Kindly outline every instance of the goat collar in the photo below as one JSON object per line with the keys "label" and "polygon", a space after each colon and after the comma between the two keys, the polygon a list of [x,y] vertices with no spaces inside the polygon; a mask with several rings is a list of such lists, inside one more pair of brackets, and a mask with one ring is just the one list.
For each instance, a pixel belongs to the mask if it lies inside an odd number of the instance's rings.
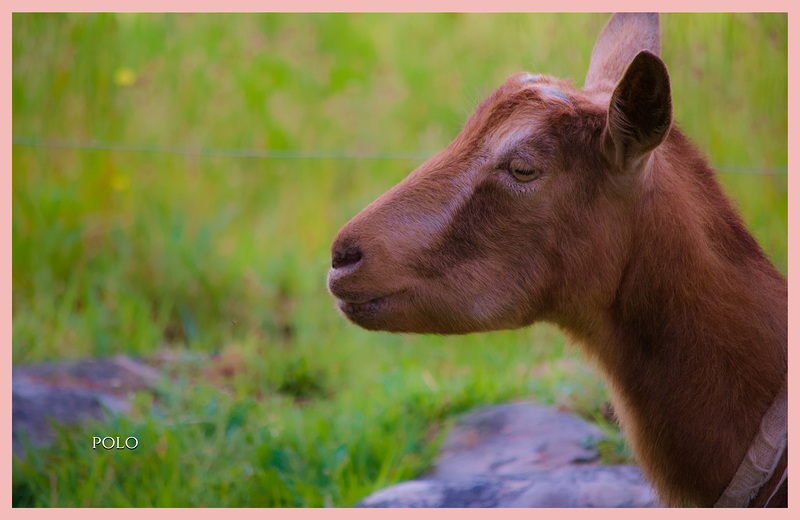
{"label": "goat collar", "polygon": [[[758,433],[751,444],[732,480],[713,507],[747,507],[776,471],[787,447],[788,439],[788,403],[787,380],[782,386],[771,406],[762,419]],[[787,478],[788,469],[783,465],[783,474],[770,493],[774,494]],[[773,497],[769,496],[767,502]]]}

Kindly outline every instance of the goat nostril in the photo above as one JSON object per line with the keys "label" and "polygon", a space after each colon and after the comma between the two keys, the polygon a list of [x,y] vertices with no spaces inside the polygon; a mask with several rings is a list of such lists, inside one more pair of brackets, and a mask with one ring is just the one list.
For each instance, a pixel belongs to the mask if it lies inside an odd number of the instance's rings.
{"label": "goat nostril", "polygon": [[357,247],[352,247],[342,250],[335,251],[332,256],[332,268],[341,268],[358,263],[362,258],[362,254],[361,249]]}

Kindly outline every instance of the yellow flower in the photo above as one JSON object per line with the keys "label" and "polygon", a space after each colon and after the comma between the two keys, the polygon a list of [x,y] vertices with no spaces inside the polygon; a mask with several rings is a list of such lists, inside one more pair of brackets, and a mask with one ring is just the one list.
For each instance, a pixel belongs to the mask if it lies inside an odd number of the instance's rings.
{"label": "yellow flower", "polygon": [[125,175],[119,174],[115,174],[111,179],[111,184],[112,188],[116,191],[123,191],[127,190],[130,184],[129,178]]}
{"label": "yellow flower", "polygon": [[117,69],[114,75],[114,82],[118,85],[123,87],[132,85],[136,81],[137,77],[135,72],[131,69],[126,67],[122,67]]}

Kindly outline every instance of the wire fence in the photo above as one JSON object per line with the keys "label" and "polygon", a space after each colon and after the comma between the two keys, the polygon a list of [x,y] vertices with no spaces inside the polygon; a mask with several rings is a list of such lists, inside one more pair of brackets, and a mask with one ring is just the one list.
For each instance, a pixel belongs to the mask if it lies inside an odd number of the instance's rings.
{"label": "wire fence", "polygon": [[[425,161],[437,152],[413,151],[371,151],[335,150],[296,150],[190,147],[124,143],[103,141],[76,141],[52,139],[42,139],[12,135],[12,146],[59,150],[98,151],[167,154],[192,157],[235,158],[289,160],[378,160],[401,161]],[[713,166],[718,173],[750,175],[788,175],[788,166],[747,166],[722,164]]]}

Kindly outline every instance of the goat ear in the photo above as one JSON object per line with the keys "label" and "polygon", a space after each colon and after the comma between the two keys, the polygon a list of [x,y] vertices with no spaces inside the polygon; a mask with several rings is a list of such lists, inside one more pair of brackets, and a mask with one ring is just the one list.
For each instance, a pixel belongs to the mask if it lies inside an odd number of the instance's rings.
{"label": "goat ear", "polygon": [[593,49],[589,68],[585,79],[584,90],[589,91],[602,92],[610,94],[614,87],[622,76],[626,68],[636,54],[643,50],[648,50],[656,56],[660,55],[661,45],[660,19],[658,13],[615,13],[609,20],[599,36]]}
{"label": "goat ear", "polygon": [[604,147],[613,164],[621,171],[627,171],[635,167],[666,138],[672,123],[672,107],[669,77],[666,67],[659,57],[648,51],[642,51],[634,58],[614,90],[609,103],[607,122],[604,134]]}

